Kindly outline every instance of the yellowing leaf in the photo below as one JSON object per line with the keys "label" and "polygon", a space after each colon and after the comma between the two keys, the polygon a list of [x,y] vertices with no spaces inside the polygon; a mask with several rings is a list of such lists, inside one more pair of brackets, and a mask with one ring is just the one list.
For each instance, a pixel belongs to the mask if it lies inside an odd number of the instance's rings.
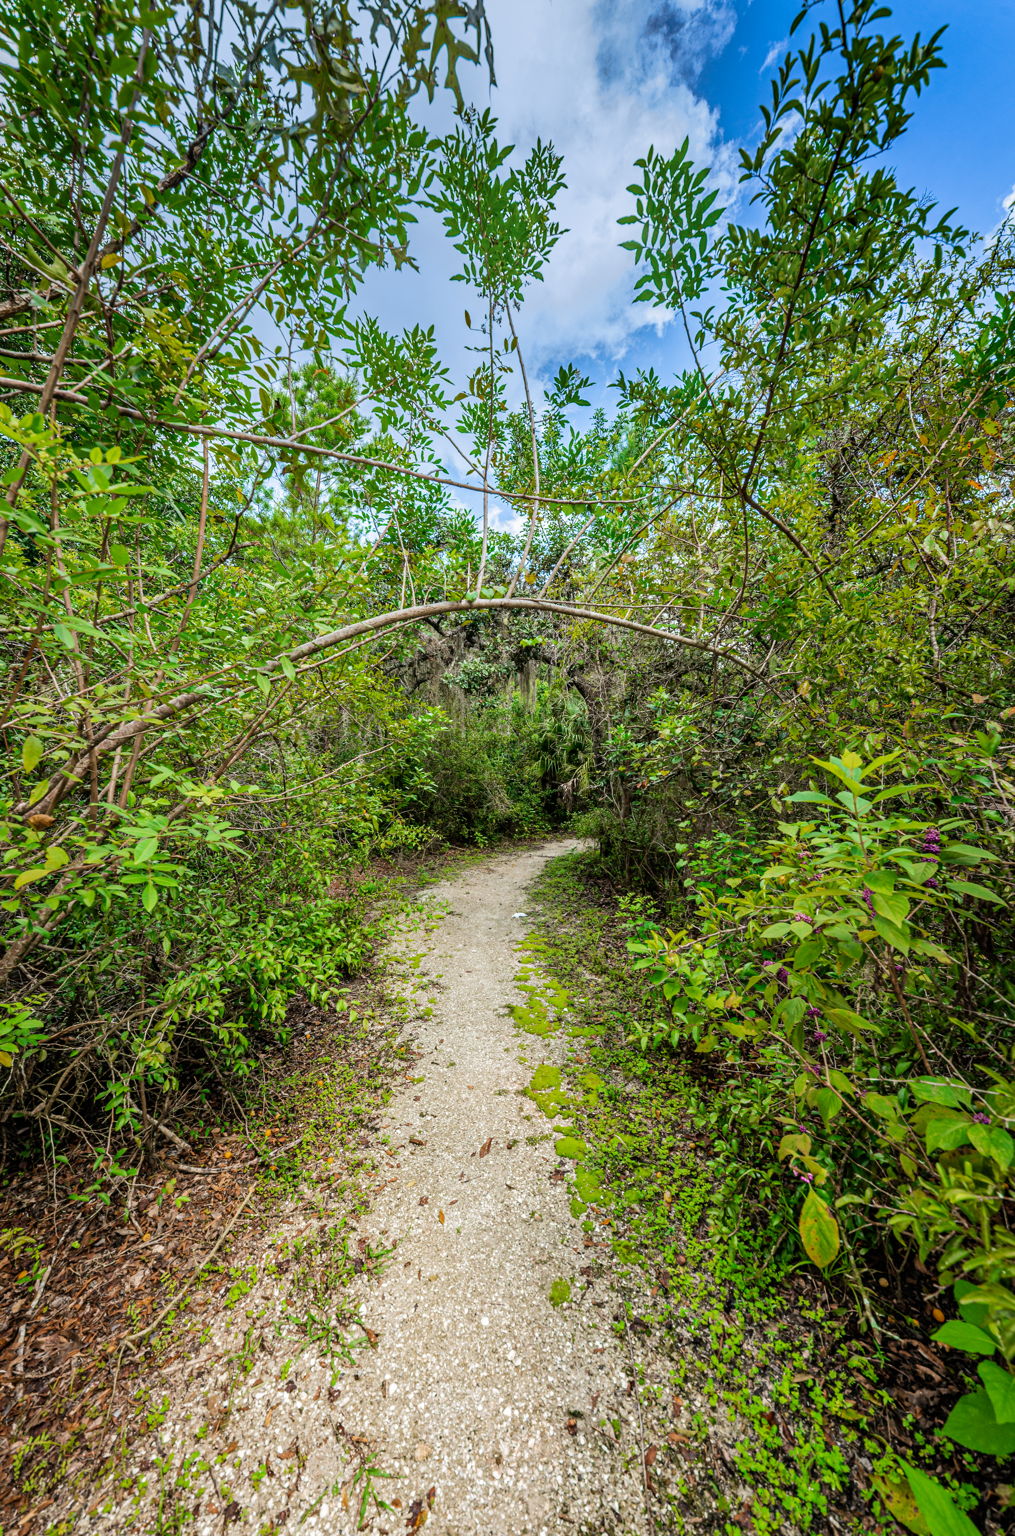
{"label": "yellowing leaf", "polygon": [[15,891],[19,890],[31,883],[45,876],[50,872],[46,867],[40,866],[23,872],[16,877],[13,883],[13,887]]}
{"label": "yellowing leaf", "polygon": [[837,1221],[827,1206],[813,1190],[809,1190],[800,1214],[799,1227],[802,1242],[807,1256],[822,1270],[834,1261],[839,1249],[839,1230]]}
{"label": "yellowing leaf", "polygon": [[920,1514],[918,1506],[910,1489],[904,1481],[893,1479],[884,1474],[875,1474],[872,1478],[872,1482],[889,1512],[898,1523],[917,1536],[930,1536],[930,1528]]}

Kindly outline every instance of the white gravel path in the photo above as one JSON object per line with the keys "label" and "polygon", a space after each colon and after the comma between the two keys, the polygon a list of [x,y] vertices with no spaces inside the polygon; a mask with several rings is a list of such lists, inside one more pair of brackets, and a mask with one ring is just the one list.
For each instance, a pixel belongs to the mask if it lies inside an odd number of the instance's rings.
{"label": "white gravel path", "polygon": [[[359,1381],[343,1380],[339,1407],[344,1422],[377,1440],[379,1465],[404,1473],[413,1497],[437,1489],[427,1531],[457,1536],[555,1536],[559,1533],[635,1533],[644,1529],[640,1467],[624,1471],[608,1418],[620,1416],[629,1428],[634,1408],[623,1345],[612,1332],[610,1295],[603,1284],[557,1309],[548,1300],[554,1279],[571,1279],[575,1299],[586,1289],[578,1270],[590,1262],[580,1221],[571,1218],[568,1182],[550,1179],[559,1162],[546,1135],[550,1124],[522,1093],[536,1064],[561,1057],[559,1039],[520,1035],[507,1012],[520,959],[514,947],[529,925],[513,915],[526,907],[527,889],[548,858],[575,845],[559,844],[494,858],[431,891],[452,908],[434,936],[421,970],[440,984],[433,1017],[417,1029],[420,1083],[392,1098],[383,1127],[402,1154],[393,1180],[375,1203],[368,1225],[379,1240],[399,1243],[386,1278],[364,1304],[363,1318],[379,1335],[379,1347],[363,1360]],[[317,1530],[328,1532],[351,1530],[324,1507]]]}
{"label": "white gravel path", "polygon": [[[610,1254],[570,1215],[570,1180],[561,1178],[549,1122],[523,1093],[537,1064],[562,1060],[565,1040],[520,1034],[507,1008],[522,998],[515,988],[530,885],[549,858],[576,845],[558,843],[489,858],[429,891],[428,899],[450,910],[427,941],[419,973],[434,1011],[411,1027],[418,1062],[389,1100],[378,1132],[387,1179],[359,1228],[360,1238],[394,1250],[380,1280],[359,1280],[363,1322],[377,1340],[340,1373],[287,1327],[281,1284],[261,1271],[239,1309],[218,1314],[186,1363],[150,1380],[152,1406],[168,1391],[163,1420],[133,1450],[115,1493],[99,1499],[74,1532],[183,1532],[187,1536],[346,1536],[360,1529],[391,1534],[426,1528],[428,1536],[647,1536],[638,1407],[626,1347],[610,1327],[617,1304],[606,1272]],[[374,1484],[392,1510],[371,1509],[360,1527],[354,1474],[361,1459],[392,1476]],[[291,1210],[273,1231],[272,1244],[328,1225],[310,1206]],[[572,1282],[572,1300],[554,1308],[548,1294],[557,1278]],[[252,1369],[235,1366],[243,1332]],[[419,935],[406,933],[403,953],[420,949]]]}

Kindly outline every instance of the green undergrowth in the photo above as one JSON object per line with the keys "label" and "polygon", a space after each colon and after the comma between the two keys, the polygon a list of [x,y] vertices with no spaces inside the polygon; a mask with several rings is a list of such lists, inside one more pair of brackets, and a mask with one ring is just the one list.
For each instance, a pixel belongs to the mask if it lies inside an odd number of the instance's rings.
{"label": "green undergrowth", "polygon": [[[588,855],[574,854],[550,862],[535,889],[539,910],[535,931],[525,944],[524,1004],[515,1010],[516,1022],[536,1035],[563,1030],[570,1043],[566,1067],[537,1066],[528,1095],[554,1122],[558,1155],[575,1159],[572,1212],[613,1251],[624,1308],[617,1329],[660,1346],[667,1363],[664,1381],[650,1366],[639,1370],[643,1400],[659,1439],[650,1477],[658,1531],[800,1536],[823,1532],[926,1532],[902,1473],[899,1458],[919,1465],[934,1457],[932,1439],[896,1399],[881,1331],[868,1329],[869,1301],[857,1290],[831,1288],[785,1237],[793,1191],[778,1168],[747,1156],[743,1083],[724,1088],[670,1051],[646,1052],[637,1041],[655,1005],[626,953],[624,914],[591,880]],[[949,1480],[957,1504],[970,1509],[978,1494],[960,1475]]]}
{"label": "green undergrowth", "polygon": [[[18,1527],[50,1536],[69,1536],[89,1509],[115,1521],[117,1529],[166,1535],[191,1530],[208,1500],[244,1519],[257,1491],[258,1471],[222,1452],[239,1398],[252,1376],[277,1376],[280,1390],[313,1359],[330,1363],[333,1383],[375,1341],[360,1321],[353,1280],[382,1274],[388,1253],[359,1237],[357,1226],[383,1173],[377,1120],[398,1079],[411,1069],[404,1025],[421,1011],[420,954],[411,950],[437,920],[433,902],[416,903],[407,880],[389,882],[377,925],[388,933],[396,926],[409,940],[380,967],[345,987],[328,1009],[305,1007],[294,1021],[289,1049],[247,1082],[233,1115],[193,1136],[196,1151],[215,1178],[168,1179],[165,1207],[185,1211],[194,1252],[208,1256],[190,1285],[184,1256],[164,1269],[153,1291],[139,1291],[124,1320],[127,1334],[137,1335],[158,1320],[151,1333],[128,1346],[120,1335],[48,1399],[48,1420],[17,1440],[11,1470],[23,1516],[55,1499],[62,1512]],[[185,1358],[207,1356],[215,1385],[182,1409],[188,1427],[182,1450],[166,1420],[181,1413],[176,1372]],[[348,1443],[349,1479],[366,1486],[361,1446]],[[215,1252],[215,1233],[247,1202],[229,1239]],[[441,875],[437,867],[412,879],[415,887]],[[167,1241],[155,1218],[151,1236]]]}

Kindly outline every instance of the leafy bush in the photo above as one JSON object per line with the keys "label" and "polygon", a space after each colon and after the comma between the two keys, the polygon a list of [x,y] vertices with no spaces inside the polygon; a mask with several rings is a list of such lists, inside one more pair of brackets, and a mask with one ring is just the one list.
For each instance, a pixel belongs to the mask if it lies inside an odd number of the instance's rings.
{"label": "leafy bush", "polygon": [[[927,779],[886,783],[892,771],[914,766],[899,749],[864,762],[854,751],[814,763],[831,781],[829,789],[803,788],[777,801],[782,811],[806,807],[812,820],[777,820],[776,835],[752,851],[752,871],[728,876],[721,891],[697,885],[691,929],[649,928],[628,941],[637,966],[665,1002],[665,1022],[642,1045],[722,1055],[738,1076],[736,1089],[723,1091],[726,1108],[746,1116],[749,1159],[763,1148],[803,1187],[797,1217],[801,1245],[812,1262],[825,1269],[843,1255],[849,1267],[871,1246],[895,1239],[937,1269],[941,1285],[953,1286],[958,1320],[944,1324],[935,1339],[1003,1362],[981,1361],[981,1388],[957,1402],[942,1432],[970,1449],[1000,1456],[1015,1449],[1015,1235],[1011,1220],[1015,1151],[1015,1088],[1006,1051],[995,1046],[995,1024],[1015,1025],[1015,996],[998,953],[1007,953],[1012,833],[1005,815],[927,814],[934,801],[960,801],[988,740],[959,758],[923,764]],[[990,787],[1012,802],[1015,786],[995,772]],[[982,831],[990,831],[996,850],[980,845]]]}

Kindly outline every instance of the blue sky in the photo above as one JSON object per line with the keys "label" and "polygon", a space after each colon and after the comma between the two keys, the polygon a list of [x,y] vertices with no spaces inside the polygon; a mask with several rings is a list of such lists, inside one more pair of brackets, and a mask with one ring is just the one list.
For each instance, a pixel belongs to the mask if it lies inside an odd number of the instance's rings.
{"label": "blue sky", "polygon": [[[634,162],[650,145],[669,151],[688,134],[698,163],[709,164],[731,198],[735,196],[736,148],[756,141],[769,75],[784,52],[796,4],[761,0],[486,0],[494,31],[498,86],[491,92],[476,72],[473,94],[478,104],[491,106],[501,122],[501,137],[523,151],[538,136],[551,140],[563,155],[568,188],[561,198],[560,219],[570,229],[555,252],[543,283],[532,286],[519,327],[532,373],[546,381],[562,362],[574,360],[597,381],[595,399],[609,402],[608,382],[617,370],[649,365],[670,376],[684,361],[676,328],[631,302],[633,271],[615,220],[631,206],[625,186],[635,178]],[[928,34],[944,23],[947,70],[936,72],[894,160],[901,178],[946,206],[957,205],[962,221],[983,232],[996,226],[1015,181],[1015,0],[899,0],[883,30]],[[468,366],[463,310],[470,298],[462,285],[449,282],[454,260],[436,227],[423,223],[415,246],[422,273],[382,274],[369,283],[364,303],[389,327],[435,322],[444,352],[455,370]]]}

